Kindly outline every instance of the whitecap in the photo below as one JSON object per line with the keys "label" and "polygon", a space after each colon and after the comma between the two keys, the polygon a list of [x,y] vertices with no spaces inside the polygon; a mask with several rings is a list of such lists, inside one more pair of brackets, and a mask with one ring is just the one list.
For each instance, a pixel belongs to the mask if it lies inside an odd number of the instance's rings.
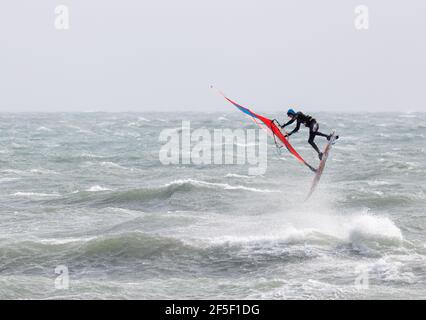
{"label": "whitecap", "polygon": [[45,244],[59,245],[71,243],[76,242],[88,242],[97,238],[98,237],[92,236],[94,237],[90,237],[72,238],[62,238],[40,239],[39,242]]}
{"label": "whitecap", "polygon": [[255,177],[257,177],[257,176],[241,175],[239,174],[229,173],[225,175],[225,177],[232,178],[238,178],[247,179],[251,179]]}
{"label": "whitecap", "polygon": [[13,142],[12,144],[11,142],[11,147],[15,149],[20,149],[25,148],[28,146],[20,144]]}
{"label": "whitecap", "polygon": [[81,157],[92,158],[105,158],[105,156],[98,155],[89,153],[83,153],[79,156]]}
{"label": "whitecap", "polygon": [[379,259],[373,263],[368,266],[368,270],[369,274],[372,274],[379,278],[383,281],[387,282],[390,281],[394,282],[395,281],[407,283],[415,283],[415,276],[411,271],[405,270],[403,263],[399,261],[395,261],[392,257],[385,257],[380,259]]}
{"label": "whitecap", "polygon": [[2,169],[4,170],[0,170],[0,172],[2,172],[8,174],[13,174],[20,175],[25,174],[25,172],[21,170],[13,169]]}
{"label": "whitecap", "polygon": [[39,168],[37,169],[31,169],[30,172],[36,174],[59,174],[56,172],[51,170]]}
{"label": "whitecap", "polygon": [[18,178],[0,178],[0,183],[10,182],[15,181],[20,179]]}
{"label": "whitecap", "polygon": [[238,185],[231,185],[224,183],[216,183],[208,182],[192,179],[180,179],[182,180],[177,180],[173,181],[170,183],[166,184],[166,188],[167,187],[174,185],[179,185],[190,184],[196,186],[200,186],[216,188],[221,188],[225,190],[242,190],[254,192],[268,193],[277,192],[281,192],[276,190],[260,189],[249,187]]}
{"label": "whitecap", "polygon": [[348,239],[356,249],[364,250],[369,248],[370,245],[376,246],[374,244],[382,245],[391,244],[401,244],[403,237],[401,231],[389,218],[383,217],[373,216],[365,214],[366,215],[357,216],[353,217],[347,225]]}
{"label": "whitecap", "polygon": [[17,192],[11,195],[14,195],[12,196],[27,197],[58,197],[61,195],[56,193],[50,194],[43,193],[27,192]]}
{"label": "whitecap", "polygon": [[53,130],[49,128],[42,126],[36,129],[37,131],[52,132]]}
{"label": "whitecap", "polygon": [[383,180],[375,180],[371,181],[367,181],[367,184],[371,186],[380,186],[391,185],[391,183]]}
{"label": "whitecap", "polygon": [[108,188],[107,188],[99,186],[100,185],[96,185],[91,187],[87,189],[86,190],[86,191],[91,192],[109,191],[113,190]]}
{"label": "whitecap", "polygon": [[101,162],[100,165],[104,167],[114,168],[125,169],[127,170],[128,169],[116,163],[112,162],[104,161],[105,162]]}

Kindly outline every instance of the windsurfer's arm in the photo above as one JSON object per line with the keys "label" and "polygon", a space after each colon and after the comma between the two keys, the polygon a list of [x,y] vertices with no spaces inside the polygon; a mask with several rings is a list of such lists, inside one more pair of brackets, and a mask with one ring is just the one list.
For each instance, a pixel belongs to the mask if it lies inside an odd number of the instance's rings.
{"label": "windsurfer's arm", "polygon": [[286,123],[281,126],[281,128],[283,128],[291,124],[296,120],[294,119],[289,120],[287,123]]}
{"label": "windsurfer's arm", "polygon": [[293,135],[292,134],[297,132],[300,128],[301,122],[299,121],[297,121],[297,124],[295,128],[289,133],[288,134],[287,136]]}

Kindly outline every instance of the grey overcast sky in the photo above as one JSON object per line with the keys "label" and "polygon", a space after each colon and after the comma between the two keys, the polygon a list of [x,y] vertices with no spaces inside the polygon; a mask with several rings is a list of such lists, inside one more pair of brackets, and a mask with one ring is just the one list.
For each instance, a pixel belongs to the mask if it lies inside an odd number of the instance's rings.
{"label": "grey overcast sky", "polygon": [[[212,83],[238,101],[259,110],[274,111],[285,109],[290,105],[313,111],[426,111],[426,1],[422,0],[320,0],[59,0],[9,0],[0,3],[0,111],[229,111],[231,107],[209,88]],[[58,4],[69,7],[70,30],[55,30],[55,8]],[[369,30],[355,29],[355,7],[365,4],[369,9]]]}

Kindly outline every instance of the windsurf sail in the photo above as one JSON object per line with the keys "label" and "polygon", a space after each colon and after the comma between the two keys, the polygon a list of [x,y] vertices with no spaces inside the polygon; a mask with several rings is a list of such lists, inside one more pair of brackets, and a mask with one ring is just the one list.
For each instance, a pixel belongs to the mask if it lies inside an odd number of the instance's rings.
{"label": "windsurf sail", "polygon": [[306,166],[315,173],[316,169],[306,162],[288,141],[276,124],[275,125],[276,120],[272,120],[255,113],[249,109],[239,104],[225,96],[222,92],[218,91],[225,99],[231,103],[241,111],[250,117],[258,124],[256,120],[259,120],[269,129],[273,136],[278,138],[279,140],[288,150],[298,161]]}

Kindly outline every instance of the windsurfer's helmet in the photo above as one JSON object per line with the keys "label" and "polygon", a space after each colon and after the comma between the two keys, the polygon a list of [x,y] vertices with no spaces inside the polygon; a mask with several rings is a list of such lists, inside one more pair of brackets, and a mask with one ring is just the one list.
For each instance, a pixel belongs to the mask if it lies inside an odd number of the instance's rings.
{"label": "windsurfer's helmet", "polygon": [[288,109],[287,114],[289,116],[293,116],[291,117],[296,116],[296,112],[292,109]]}

